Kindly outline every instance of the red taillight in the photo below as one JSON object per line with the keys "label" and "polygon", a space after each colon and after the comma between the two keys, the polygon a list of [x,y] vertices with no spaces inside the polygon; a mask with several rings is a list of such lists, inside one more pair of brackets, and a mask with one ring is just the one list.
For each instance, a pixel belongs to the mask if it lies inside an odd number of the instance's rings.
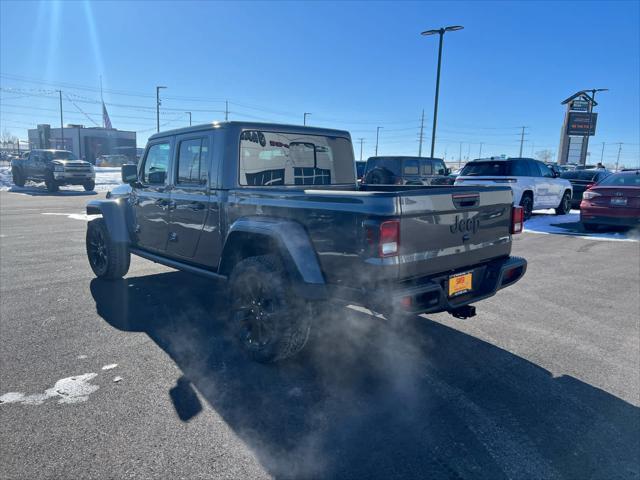
{"label": "red taillight", "polygon": [[510,232],[513,234],[521,233],[523,231],[524,213],[523,208],[519,206],[512,207],[511,226]]}
{"label": "red taillight", "polygon": [[379,237],[379,248],[378,252],[380,257],[386,257],[398,255],[400,239],[399,237],[400,225],[398,220],[392,220],[390,221],[386,221],[380,224]]}
{"label": "red taillight", "polygon": [[596,184],[594,183],[590,183],[586,185],[585,189],[587,190],[591,188]]}

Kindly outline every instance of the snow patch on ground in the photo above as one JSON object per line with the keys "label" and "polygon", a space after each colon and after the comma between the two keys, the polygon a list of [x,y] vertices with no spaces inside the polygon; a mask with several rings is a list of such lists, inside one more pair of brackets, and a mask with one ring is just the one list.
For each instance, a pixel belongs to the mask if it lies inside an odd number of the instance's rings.
{"label": "snow patch on ground", "polygon": [[[107,191],[122,183],[121,178],[121,169],[118,167],[95,167],[96,176],[95,181],[95,192]],[[32,190],[35,188],[46,188],[43,182],[39,183],[29,182],[23,187],[18,187],[14,185],[10,166],[2,166],[0,169],[0,191],[23,192]],[[63,186],[61,191],[69,190],[80,191],[84,191],[83,186]]]}
{"label": "snow patch on ground", "polygon": [[43,212],[40,214],[44,215],[65,216],[71,219],[73,219],[85,221],[89,221],[94,219],[100,217],[100,215],[92,215],[73,213],[55,213]]}
{"label": "snow patch on ground", "polygon": [[59,404],[66,404],[79,403],[88,400],[90,394],[99,389],[99,386],[89,383],[92,379],[96,377],[97,373],[84,373],[86,374],[64,378],[57,381],[53,387],[48,389],[43,393],[27,395],[19,392],[10,392],[0,396],[0,404],[18,403],[26,405],[39,405],[52,398],[57,398]]}
{"label": "snow patch on ground", "polygon": [[640,241],[640,233],[638,229],[628,230],[603,230],[595,232],[588,232],[584,231],[580,223],[580,210],[571,210],[569,214],[563,215],[556,215],[553,209],[547,210],[537,210],[533,212],[533,216],[525,222],[524,227],[525,232],[540,234],[555,234],[571,236],[585,239],[613,241]]}

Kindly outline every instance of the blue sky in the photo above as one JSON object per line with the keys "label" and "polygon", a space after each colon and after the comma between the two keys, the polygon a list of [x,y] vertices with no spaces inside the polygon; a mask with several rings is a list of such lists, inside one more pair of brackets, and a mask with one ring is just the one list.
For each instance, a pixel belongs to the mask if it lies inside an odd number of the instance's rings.
{"label": "blue sky", "polygon": [[425,138],[423,153],[429,150],[433,106],[438,37],[420,37],[420,31],[447,25],[463,25],[466,29],[445,35],[436,155],[458,160],[462,141],[462,157],[477,157],[482,142],[482,155],[518,154],[520,126],[526,126],[525,155],[548,148],[556,156],[564,110],[559,102],[577,90],[604,86],[611,91],[600,94],[598,132],[591,142],[594,160],[598,160],[605,141],[605,162],[614,162],[619,147],[613,142],[623,142],[621,161],[632,164],[640,159],[640,2],[300,2],[296,3],[140,2],[0,2],[0,127],[26,139],[26,129],[38,123],[59,124],[57,88],[63,89],[65,123],[100,124],[99,78],[102,74],[106,104],[115,128],[138,131],[139,147],[155,129],[155,85],[164,85],[161,123],[165,129],[188,125],[187,111],[192,111],[194,124],[224,118],[225,99],[229,101],[230,119],[248,119],[302,124],[303,112],[311,112],[309,124],[348,129],[355,140],[364,137],[364,157],[374,154],[376,126],[381,126],[379,154],[417,154],[420,113],[425,109]]}

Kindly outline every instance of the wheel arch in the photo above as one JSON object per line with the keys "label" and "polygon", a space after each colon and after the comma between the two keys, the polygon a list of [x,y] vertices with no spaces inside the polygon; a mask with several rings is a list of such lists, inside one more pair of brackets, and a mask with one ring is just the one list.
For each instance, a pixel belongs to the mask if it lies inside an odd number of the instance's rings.
{"label": "wheel arch", "polygon": [[89,201],[86,207],[87,215],[102,215],[111,239],[115,242],[130,243],[130,235],[127,220],[127,213],[125,199],[98,200]]}
{"label": "wheel arch", "polygon": [[246,217],[236,220],[230,227],[223,246],[218,272],[222,275],[229,276],[234,267],[239,261],[252,256],[271,254],[277,254],[281,259],[285,270],[294,289],[302,296],[309,299],[320,299],[326,297],[326,285],[314,247],[305,229],[299,223],[284,219],[260,217],[256,218]]}

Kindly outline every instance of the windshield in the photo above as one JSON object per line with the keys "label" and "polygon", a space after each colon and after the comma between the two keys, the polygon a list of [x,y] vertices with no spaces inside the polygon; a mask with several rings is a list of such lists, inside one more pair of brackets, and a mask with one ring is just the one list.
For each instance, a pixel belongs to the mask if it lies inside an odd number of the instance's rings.
{"label": "windshield", "polygon": [[613,174],[609,176],[596,185],[601,186],[611,186],[640,187],[640,174],[636,173],[626,174],[628,173],[620,173],[618,174]]}
{"label": "windshield", "polygon": [[508,175],[506,162],[502,161],[496,161],[494,162],[472,162],[467,164],[460,173],[460,176],[501,176]]}
{"label": "windshield", "polygon": [[77,160],[77,158],[72,152],[66,151],[44,151],[44,156],[46,160]]}

